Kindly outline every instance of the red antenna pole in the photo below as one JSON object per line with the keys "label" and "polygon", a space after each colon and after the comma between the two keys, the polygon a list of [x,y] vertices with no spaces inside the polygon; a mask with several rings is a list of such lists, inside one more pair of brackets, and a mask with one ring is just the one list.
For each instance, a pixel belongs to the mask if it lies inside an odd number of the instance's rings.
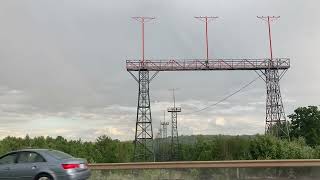
{"label": "red antenna pole", "polygon": [[273,56],[272,45],[272,39],[271,30],[271,26],[270,22],[276,20],[280,18],[280,16],[257,16],[257,18],[259,18],[267,22],[268,24],[269,41],[269,45],[270,55],[271,59],[269,60],[273,60]]}
{"label": "red antenna pole", "polygon": [[208,22],[211,22],[209,21],[217,18],[219,17],[214,17],[210,16],[212,17],[204,16],[197,16],[199,17],[195,17],[195,18],[200,20],[204,22],[205,22],[205,29],[206,45],[206,62],[208,63],[209,58],[209,54],[208,41]]}
{"label": "red antenna pole", "polygon": [[145,53],[144,46],[145,46],[144,39],[144,25],[145,23],[150,21],[156,18],[154,17],[131,17],[134,19],[140,22],[141,22],[142,28],[142,56],[141,63],[144,64],[145,57]]}

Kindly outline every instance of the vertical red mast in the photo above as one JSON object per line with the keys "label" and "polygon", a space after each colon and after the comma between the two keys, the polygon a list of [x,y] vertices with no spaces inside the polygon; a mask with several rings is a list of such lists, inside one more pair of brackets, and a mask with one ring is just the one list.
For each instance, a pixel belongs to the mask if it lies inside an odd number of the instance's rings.
{"label": "vertical red mast", "polygon": [[141,22],[142,28],[142,58],[141,62],[142,66],[144,63],[145,57],[144,53],[145,55],[144,45],[145,47],[144,38],[144,25],[145,23],[150,21],[156,18],[154,17],[131,17],[134,19],[140,22]]}
{"label": "vertical red mast", "polygon": [[197,16],[199,17],[194,17],[196,18],[204,22],[205,22],[205,28],[206,44],[206,62],[208,62],[209,58],[209,54],[208,50],[209,52],[208,43],[208,22],[211,22],[209,21],[217,18],[219,17],[214,17],[210,16],[212,17],[204,16]]}
{"label": "vertical red mast", "polygon": [[267,22],[268,24],[269,41],[270,59],[271,58],[270,60],[274,60],[273,59],[272,43],[271,28],[271,26],[270,22],[272,21],[280,18],[280,16],[257,16],[257,18],[259,18]]}

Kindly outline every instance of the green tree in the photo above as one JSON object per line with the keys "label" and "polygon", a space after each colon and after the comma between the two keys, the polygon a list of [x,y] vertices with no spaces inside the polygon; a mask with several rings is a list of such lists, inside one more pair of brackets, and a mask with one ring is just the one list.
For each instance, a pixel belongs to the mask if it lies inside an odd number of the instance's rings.
{"label": "green tree", "polygon": [[99,161],[100,162],[108,162],[113,163],[118,162],[117,157],[116,159],[117,144],[120,141],[116,140],[113,140],[109,137],[105,135],[99,137],[98,136],[97,141],[95,145],[97,151],[98,149],[98,153],[97,156],[100,156]]}
{"label": "green tree", "polygon": [[310,106],[306,107],[300,107],[295,110],[294,113],[288,116],[291,119],[290,136],[294,138],[304,137],[307,144],[313,147],[320,145],[320,112],[317,106]]}
{"label": "green tree", "polygon": [[259,135],[251,141],[250,146],[250,154],[252,159],[258,159],[262,160],[267,159],[281,159],[277,157],[278,139],[272,136],[261,136]]}

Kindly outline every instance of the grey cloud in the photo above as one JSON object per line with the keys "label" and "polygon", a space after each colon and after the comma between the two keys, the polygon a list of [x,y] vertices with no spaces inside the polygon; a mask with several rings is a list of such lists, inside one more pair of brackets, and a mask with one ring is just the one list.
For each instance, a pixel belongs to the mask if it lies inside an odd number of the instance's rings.
{"label": "grey cloud", "polygon": [[[287,114],[291,113],[298,106],[317,104],[320,100],[318,94],[320,90],[318,64],[319,56],[316,52],[320,41],[320,24],[314,18],[319,16],[319,1],[281,0],[264,0],[260,1],[248,0],[239,1],[235,0],[196,1],[180,0],[164,1],[142,0],[134,1],[124,0],[112,1],[98,0],[87,1],[81,0],[55,1],[43,0],[25,1],[11,0],[1,0],[0,5],[0,123],[8,129],[21,134],[28,133],[40,134],[48,127],[71,129],[70,122],[83,126],[79,133],[74,135],[79,137],[90,136],[96,131],[107,132],[106,128],[116,128],[120,131],[128,131],[127,136],[117,135],[124,139],[134,138],[130,129],[134,128],[137,91],[137,84],[125,70],[125,59],[139,59],[141,55],[141,47],[140,25],[129,17],[142,15],[157,16],[156,21],[146,25],[146,57],[154,59],[163,58],[204,58],[204,24],[194,19],[195,15],[216,15],[221,17],[209,25],[209,36],[210,58],[259,58],[268,56],[268,48],[266,24],[256,18],[256,15],[280,15],[281,19],[273,24],[274,54],[278,57],[290,57],[292,66],[281,82],[282,94]],[[178,86],[177,99],[185,112],[191,112],[216,102],[258,76],[253,72],[161,72],[151,84],[151,94],[154,125],[156,131],[164,109],[171,104],[171,95],[167,90]],[[248,133],[263,132],[264,117],[265,85],[261,79],[225,103],[195,115],[183,116],[183,119],[191,118],[181,125],[184,133]],[[199,127],[210,118],[213,123],[218,116],[225,118],[225,126],[216,127],[215,123],[207,124],[210,128]],[[242,118],[256,121],[250,122],[233,120]],[[66,131],[61,134],[69,135],[73,132]],[[227,122],[240,122],[236,126]],[[105,127],[101,131],[97,126]],[[2,135],[9,131],[1,131]],[[52,135],[60,133],[52,131]],[[23,128],[24,122],[28,127]],[[193,126],[193,122],[200,126]],[[260,128],[255,127],[257,122]]]}

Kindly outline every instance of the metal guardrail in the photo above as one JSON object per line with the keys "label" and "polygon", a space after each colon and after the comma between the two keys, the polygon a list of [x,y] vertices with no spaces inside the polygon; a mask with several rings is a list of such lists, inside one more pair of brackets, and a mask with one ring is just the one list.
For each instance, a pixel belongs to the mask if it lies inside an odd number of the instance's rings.
{"label": "metal guardrail", "polygon": [[107,163],[89,164],[89,168],[93,170],[117,170],[140,169],[181,169],[204,168],[262,168],[285,167],[315,167],[320,166],[320,159],[301,159],[297,160],[247,160],[225,161],[189,161],[167,162],[147,162],[125,163]]}

